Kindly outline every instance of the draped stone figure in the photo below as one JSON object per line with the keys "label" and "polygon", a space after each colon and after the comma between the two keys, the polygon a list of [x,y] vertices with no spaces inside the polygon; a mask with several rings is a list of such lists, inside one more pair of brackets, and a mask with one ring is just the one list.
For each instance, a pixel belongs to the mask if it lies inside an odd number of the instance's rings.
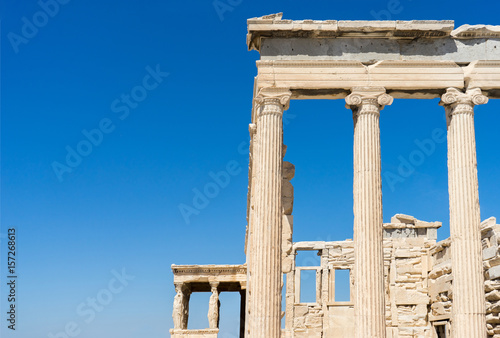
{"label": "draped stone figure", "polygon": [[218,328],[219,316],[219,297],[217,288],[218,287],[211,284],[211,288],[212,294],[209,301],[208,319],[209,323],[209,327],[210,329],[214,329]]}
{"label": "draped stone figure", "polygon": [[178,285],[175,285],[176,293],[173,304],[173,313],[172,315],[175,329],[182,329],[183,327],[184,305],[183,307],[184,300],[184,296],[182,290],[182,288],[180,284],[176,284]]}
{"label": "draped stone figure", "polygon": [[185,286],[183,292],[184,297],[183,298],[183,304],[182,308],[183,312],[182,323],[182,329],[186,329],[188,328],[189,308],[189,302],[191,293],[191,289],[187,286]]}

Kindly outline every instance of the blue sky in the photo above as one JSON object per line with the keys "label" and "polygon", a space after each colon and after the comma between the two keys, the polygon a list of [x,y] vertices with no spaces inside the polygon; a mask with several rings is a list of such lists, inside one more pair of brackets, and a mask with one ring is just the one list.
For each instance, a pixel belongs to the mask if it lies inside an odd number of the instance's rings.
{"label": "blue sky", "polygon": [[[123,338],[168,337],[174,289],[170,264],[236,264],[245,262],[244,251],[248,154],[248,130],[257,51],[248,52],[245,43],[247,18],[283,11],[286,19],[374,20],[450,19],[459,24],[500,24],[497,2],[433,1],[299,1],[221,0],[227,11],[217,12],[213,1],[62,1],[1,1],[1,235],[14,226],[17,232],[17,325],[15,335],[6,326],[6,237],[1,237],[1,337],[65,337],[65,330],[80,338],[119,337]],[[340,240],[352,237],[352,117],[342,100],[293,101],[287,113],[284,141],[288,146],[286,160],[296,164],[294,222],[294,240]],[[383,184],[384,222],[396,213],[406,213],[428,221],[443,221],[438,238],[448,238],[448,212],[446,142],[435,142],[435,149],[401,182]],[[381,114],[383,178],[387,178],[419,148],[415,142],[433,139],[432,134],[445,131],[444,112],[436,100],[397,100]],[[476,124],[481,211],[482,217],[500,216],[499,101],[492,100],[485,106],[477,107]],[[186,222],[178,206],[192,206],[196,190],[203,191],[228,165],[231,171],[230,182],[218,191]],[[237,295],[223,295],[222,337],[237,337]],[[208,298],[193,296],[191,327],[205,327]],[[77,149],[86,155],[80,158],[72,153]],[[104,305],[91,306],[94,298]],[[51,15],[40,14],[43,6]]]}

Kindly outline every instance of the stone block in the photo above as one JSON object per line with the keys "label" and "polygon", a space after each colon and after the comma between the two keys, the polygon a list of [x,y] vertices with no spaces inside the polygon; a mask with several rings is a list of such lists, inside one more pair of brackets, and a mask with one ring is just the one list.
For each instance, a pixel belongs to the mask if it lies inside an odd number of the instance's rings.
{"label": "stone block", "polygon": [[397,248],[394,253],[394,257],[397,258],[406,258],[417,257],[421,255],[421,254],[420,250],[416,251],[417,250],[407,249],[403,249]]}
{"label": "stone block", "polygon": [[282,272],[286,274],[287,273],[291,272],[293,269],[293,265],[294,257],[290,255],[285,257],[284,257],[282,261]]}
{"label": "stone block", "polygon": [[489,229],[493,228],[496,224],[496,219],[495,217],[491,217],[481,222],[481,229]]}
{"label": "stone block", "polygon": [[437,228],[428,228],[427,231],[427,238],[430,240],[437,240]]}
{"label": "stone block", "polygon": [[493,313],[497,314],[500,313],[500,302],[496,302],[498,303],[487,304],[487,312],[489,313]]}
{"label": "stone block", "polygon": [[400,223],[411,224],[415,224],[416,218],[410,215],[400,214],[395,214],[391,219],[391,223]]}
{"label": "stone block", "polygon": [[283,179],[291,181],[290,180],[294,178],[295,172],[295,167],[292,163],[285,161],[283,163]]}
{"label": "stone block", "polygon": [[397,305],[420,304],[428,304],[429,302],[429,296],[425,293],[414,290],[409,290],[402,288],[397,288],[395,291],[395,300]]}
{"label": "stone block", "polygon": [[488,279],[493,279],[500,278],[500,264],[499,266],[495,266],[489,269],[488,268],[487,275]]}
{"label": "stone block", "polygon": [[485,283],[485,291],[488,292],[498,289],[500,289],[500,280],[486,280]]}
{"label": "stone block", "polygon": [[429,278],[434,279],[435,279],[443,275],[448,274],[451,272],[451,261],[446,261],[442,263],[435,266],[429,274]]}
{"label": "stone block", "polygon": [[494,290],[486,294],[486,299],[492,302],[494,302],[500,300],[500,291],[498,290]]}
{"label": "stone block", "polygon": [[294,321],[293,325],[294,329],[301,328],[305,329],[305,317],[301,316],[297,316],[295,313]]}
{"label": "stone block", "polygon": [[284,255],[288,255],[292,252],[293,244],[293,216],[291,215],[283,215],[282,227],[282,251]]}
{"label": "stone block", "polygon": [[500,317],[499,319],[498,315],[491,314],[487,314],[486,317],[486,322],[490,324],[500,324]]}
{"label": "stone block", "polygon": [[323,326],[323,317],[321,316],[306,316],[305,325],[309,328],[318,328]]}
{"label": "stone block", "polygon": [[307,305],[297,305],[299,306],[295,306],[294,310],[294,314],[295,318],[304,317],[309,311],[309,309]]}
{"label": "stone block", "polygon": [[283,211],[285,215],[291,215],[293,210],[293,202],[294,192],[293,185],[288,181],[283,179],[282,184],[282,203]]}
{"label": "stone block", "polygon": [[353,32],[366,32],[387,31],[392,31],[396,29],[396,21],[338,21],[338,28],[340,31]]}
{"label": "stone block", "polygon": [[439,31],[450,34],[454,28],[454,22],[446,20],[441,21],[435,20],[423,20],[401,21],[397,20],[396,23],[396,29],[406,31]]}
{"label": "stone block", "polygon": [[487,260],[495,257],[498,251],[498,246],[496,245],[491,247],[490,247],[483,250],[483,260]]}

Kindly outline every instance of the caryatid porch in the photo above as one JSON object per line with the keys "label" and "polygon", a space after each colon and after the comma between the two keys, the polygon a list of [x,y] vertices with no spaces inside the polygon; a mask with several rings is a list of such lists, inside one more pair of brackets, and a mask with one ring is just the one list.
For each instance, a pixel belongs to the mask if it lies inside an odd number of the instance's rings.
{"label": "caryatid porch", "polygon": [[254,88],[254,108],[252,114],[249,206],[249,229],[247,235],[247,256],[248,272],[246,337],[280,337],[282,264],[281,255],[283,214],[281,207],[282,158],[282,119],[291,99],[344,99],[354,115],[354,242],[355,252],[354,273],[355,337],[385,337],[385,299],[382,246],[382,213],[380,139],[379,117],[384,106],[393,104],[392,110],[397,108],[392,99],[407,98],[430,99],[440,97],[448,126],[448,158],[453,277],[453,337],[486,337],[484,290],[474,128],[474,107],[500,97],[500,28],[491,26],[464,26],[454,29],[453,21],[300,21],[282,20],[279,14],[248,20],[248,48],[260,51]]}
{"label": "caryatid porch", "polygon": [[[219,330],[219,310],[220,306],[219,295],[222,292],[238,292],[241,296],[240,333],[242,337],[244,331],[246,295],[245,291],[246,287],[246,265],[172,265],[172,269],[174,276],[174,283],[176,290],[176,295],[174,299],[173,311],[172,315],[174,324],[174,328],[170,330],[171,337],[175,338],[186,337],[210,337],[217,338]],[[210,292],[211,294],[207,313],[209,328],[203,329],[188,330],[189,310],[189,305],[190,295],[194,292]]]}

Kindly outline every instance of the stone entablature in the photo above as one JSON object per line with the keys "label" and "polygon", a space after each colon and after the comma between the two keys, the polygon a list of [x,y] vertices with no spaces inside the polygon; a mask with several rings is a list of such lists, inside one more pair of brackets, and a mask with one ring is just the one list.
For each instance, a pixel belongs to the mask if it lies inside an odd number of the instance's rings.
{"label": "stone entablature", "polygon": [[493,98],[500,98],[500,61],[474,61],[465,65],[459,65],[455,61],[445,60],[383,60],[368,64],[355,60],[261,60],[257,61],[258,75],[255,80],[257,89],[269,87],[279,87],[291,89],[292,99],[342,99],[349,95],[351,88],[360,86],[383,87],[395,98],[408,98],[431,99],[440,97],[446,89],[452,87],[460,89],[480,87],[484,90],[488,90],[488,97]]}
{"label": "stone entablature", "polygon": [[246,265],[173,265],[171,266],[174,276],[174,284],[180,283],[185,284],[192,284],[199,288],[204,286],[200,286],[197,284],[204,284],[207,289],[200,290],[196,289],[192,290],[193,292],[202,291],[210,291],[209,282],[218,282],[224,285],[228,283],[235,283],[240,285],[243,290],[246,286],[246,276],[247,270]]}
{"label": "stone entablature", "polygon": [[[452,60],[458,63],[467,63],[478,60],[498,60],[498,53],[497,49],[500,44],[500,26],[482,25],[463,25],[454,30],[454,21],[417,20],[413,21],[344,21],[328,20],[324,21],[312,20],[283,20],[281,14],[247,20],[248,26],[247,43],[249,50],[255,49],[261,54],[261,60],[328,60],[355,60],[372,63],[383,60]],[[475,43],[471,44],[469,39],[474,39]]]}

